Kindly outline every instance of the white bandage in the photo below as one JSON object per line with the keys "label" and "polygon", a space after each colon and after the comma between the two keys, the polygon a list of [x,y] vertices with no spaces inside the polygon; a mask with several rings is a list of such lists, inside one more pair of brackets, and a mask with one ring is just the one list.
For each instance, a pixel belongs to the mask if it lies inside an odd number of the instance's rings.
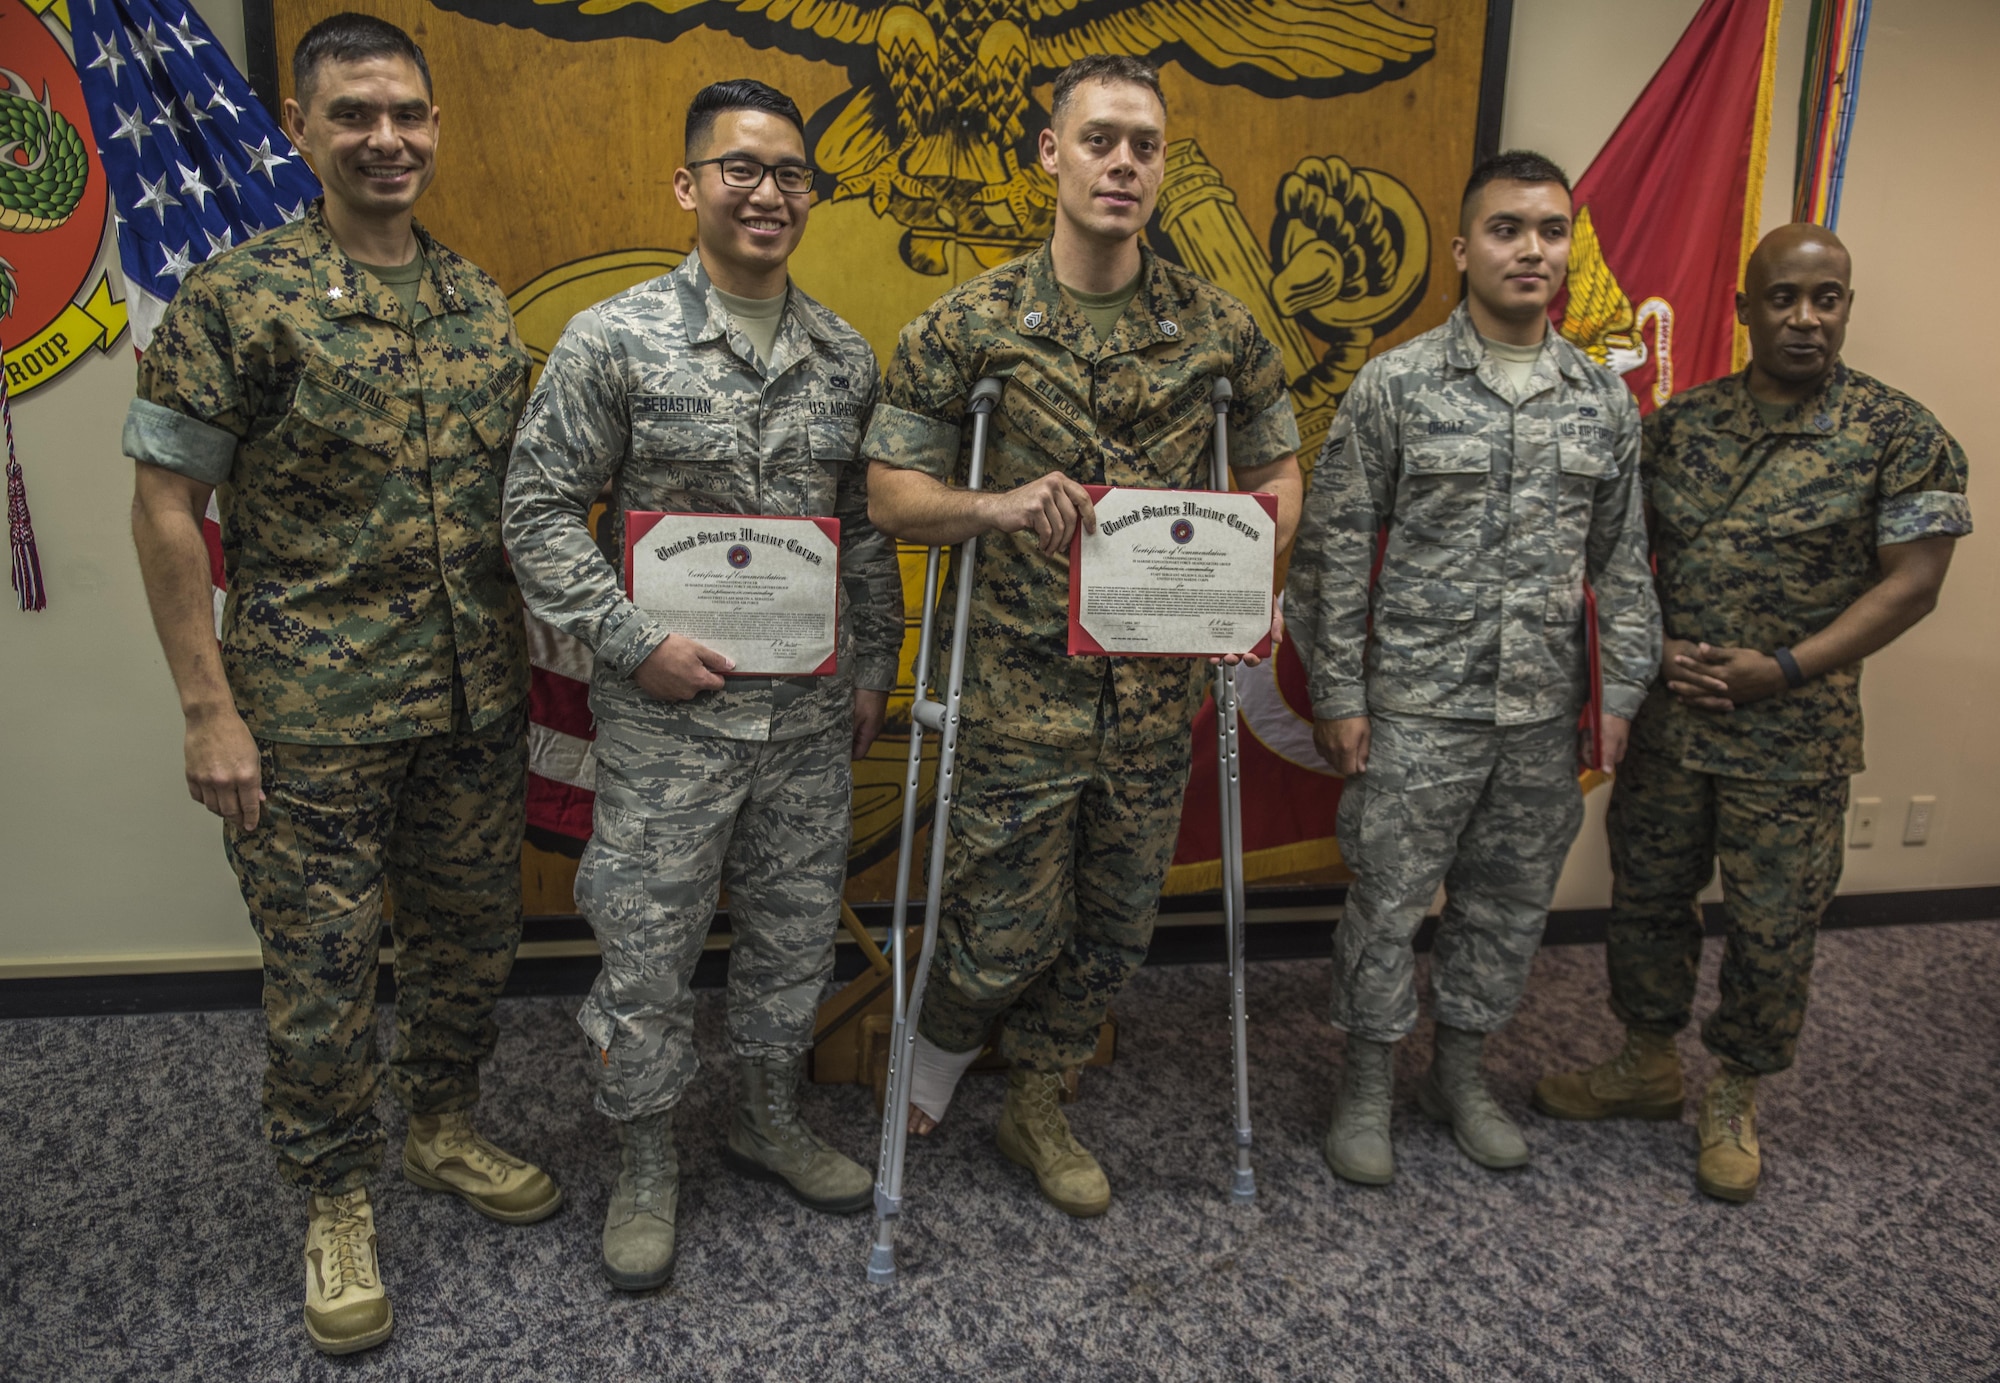
{"label": "white bandage", "polygon": [[914,1053],[911,1070],[910,1102],[934,1121],[941,1121],[963,1074],[981,1053],[982,1047],[963,1053],[948,1053],[918,1034],[914,1038]]}

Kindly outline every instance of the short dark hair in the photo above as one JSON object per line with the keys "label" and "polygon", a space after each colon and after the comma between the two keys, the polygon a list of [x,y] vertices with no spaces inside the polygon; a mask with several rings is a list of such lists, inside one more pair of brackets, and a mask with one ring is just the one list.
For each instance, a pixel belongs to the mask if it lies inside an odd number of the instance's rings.
{"label": "short dark hair", "polygon": [[1080,58],[1067,65],[1055,78],[1050,110],[1051,123],[1059,120],[1078,86],[1091,81],[1120,81],[1143,86],[1150,90],[1165,110],[1166,104],[1156,70],[1139,59],[1124,55],[1096,54]]}
{"label": "short dark hair", "polygon": [[738,78],[712,83],[697,92],[689,104],[685,121],[684,156],[692,154],[701,140],[705,138],[718,116],[729,111],[747,109],[764,111],[786,120],[799,130],[802,140],[805,135],[804,120],[794,99],[754,78]]}
{"label": "short dark hair", "polygon": [[1460,211],[1460,234],[1470,231],[1470,212],[1478,192],[1491,182],[1504,180],[1528,183],[1556,183],[1567,193],[1572,191],[1568,176],[1560,166],[1545,156],[1529,150],[1511,150],[1488,156],[1476,165],[1464,189]]}
{"label": "short dark hair", "polygon": [[303,105],[308,104],[318,69],[327,61],[354,62],[378,56],[400,56],[412,62],[421,74],[427,96],[432,92],[432,80],[424,52],[402,28],[376,17],[346,11],[330,17],[311,27],[300,39],[293,53],[292,68],[295,98]]}

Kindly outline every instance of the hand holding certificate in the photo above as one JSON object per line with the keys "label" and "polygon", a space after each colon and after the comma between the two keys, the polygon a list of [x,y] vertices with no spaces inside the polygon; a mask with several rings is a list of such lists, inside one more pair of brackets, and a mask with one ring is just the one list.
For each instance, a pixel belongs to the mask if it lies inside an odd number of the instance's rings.
{"label": "hand holding certificate", "polygon": [[636,605],[659,617],[671,630],[730,657],[736,664],[733,676],[826,675],[836,671],[840,525],[838,519],[637,512],[626,514],[627,593]]}
{"label": "hand holding certificate", "polygon": [[1269,654],[1276,553],[1277,501],[1268,494],[1225,491],[1184,491],[1089,486],[1098,524],[1095,534],[1077,533],[1071,547],[1069,653],[1175,657],[1262,656]]}

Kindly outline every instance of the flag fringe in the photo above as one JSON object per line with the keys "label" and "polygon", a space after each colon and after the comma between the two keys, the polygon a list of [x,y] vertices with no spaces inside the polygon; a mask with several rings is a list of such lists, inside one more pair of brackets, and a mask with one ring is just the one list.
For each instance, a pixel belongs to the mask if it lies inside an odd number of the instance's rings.
{"label": "flag fringe", "polygon": [[[1759,79],[1756,94],[1743,209],[1737,285],[1742,286],[1747,263],[1761,236],[1762,206],[1766,174],[1779,33],[1784,0],[1769,0]],[[1732,370],[1741,371],[1748,362],[1749,346],[1747,329],[1740,323],[1733,329]]]}
{"label": "flag fringe", "polygon": [[23,611],[40,611],[47,607],[46,591],[25,490],[24,473],[16,457],[9,395],[4,368],[0,370],[0,422],[4,422],[7,457],[6,478],[11,583]]}

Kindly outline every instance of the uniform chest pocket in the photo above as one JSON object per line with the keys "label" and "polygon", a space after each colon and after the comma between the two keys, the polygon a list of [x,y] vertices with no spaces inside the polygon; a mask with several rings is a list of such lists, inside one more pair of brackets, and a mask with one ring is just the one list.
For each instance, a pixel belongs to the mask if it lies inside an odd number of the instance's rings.
{"label": "uniform chest pocket", "polygon": [[[1197,406],[1186,408],[1152,436],[1142,439],[1147,474],[1136,479],[1136,483],[1173,488],[1209,488],[1212,479],[1210,445],[1213,435],[1213,412],[1205,406],[1205,399]],[[1114,477],[1112,483],[1135,483]]]}
{"label": "uniform chest pocket", "polygon": [[1558,446],[1559,477],[1555,499],[1557,522],[1561,532],[1576,537],[1587,535],[1599,485],[1616,472],[1615,464],[1607,453],[1593,446],[1573,440],[1564,440]]}
{"label": "uniform chest pocket", "polygon": [[1396,519],[1406,541],[1451,546],[1478,546],[1483,532],[1492,467],[1491,444],[1478,437],[1422,437],[1405,444],[1401,479],[1396,504]]}
{"label": "uniform chest pocket", "polygon": [[363,381],[344,379],[330,370],[312,368],[301,376],[282,424],[285,450],[297,461],[269,479],[268,499],[292,522],[276,526],[272,536],[277,546],[315,552],[326,537],[350,544],[380,507],[383,491],[404,445],[414,410],[407,401],[386,394]]}
{"label": "uniform chest pocket", "polygon": [[[1074,405],[1048,384],[1016,377],[1008,382],[995,422],[996,439],[1007,445],[989,447],[987,484],[988,489],[1013,489],[1055,469],[1085,483],[1105,483],[1097,473],[1096,447],[1086,448],[1070,417]],[[972,422],[969,417],[962,427],[969,446]]]}
{"label": "uniform chest pocket", "polygon": [[[741,496],[749,489],[738,464],[739,446],[734,422],[704,415],[676,415],[636,410],[631,423],[631,452],[634,474],[628,478],[637,507],[696,509]],[[739,506],[730,504],[723,507],[731,512]]]}
{"label": "uniform chest pocket", "polygon": [[1773,553],[1789,612],[1817,627],[1853,601],[1878,576],[1874,550],[1873,507],[1861,493],[1843,493],[1772,513],[1762,521],[1763,533]]}

